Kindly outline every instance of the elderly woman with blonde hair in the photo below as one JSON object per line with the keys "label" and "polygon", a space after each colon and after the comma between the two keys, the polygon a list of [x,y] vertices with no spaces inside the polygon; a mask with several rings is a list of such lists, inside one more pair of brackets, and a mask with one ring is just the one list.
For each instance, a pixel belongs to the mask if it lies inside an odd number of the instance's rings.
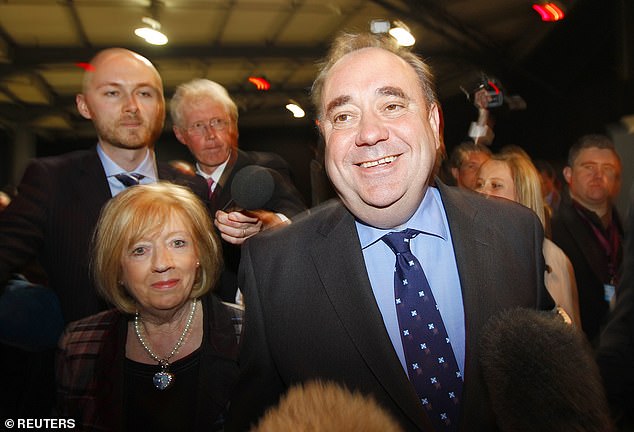
{"label": "elderly woman with blonde hair", "polygon": [[[493,156],[481,166],[478,172],[476,183],[476,191],[489,195],[508,199],[519,203],[533,210],[539,218],[546,231],[549,224],[548,217],[541,189],[541,180],[539,174],[530,159],[520,153],[508,151]],[[544,281],[547,289],[556,304],[564,310],[576,326],[581,329],[577,287],[573,268],[569,259],[562,250],[546,236],[543,243],[543,252],[546,268]]]}
{"label": "elderly woman with blonde hair", "polygon": [[94,235],[92,269],[100,294],[115,308],[69,324],[60,341],[56,367],[59,416],[74,419],[78,428],[84,430],[218,430],[222,428],[223,417],[233,385],[238,375],[237,358],[241,311],[217,299],[210,291],[217,281],[222,264],[220,245],[204,205],[188,189],[167,183],[132,186],[107,203],[103,209]]}

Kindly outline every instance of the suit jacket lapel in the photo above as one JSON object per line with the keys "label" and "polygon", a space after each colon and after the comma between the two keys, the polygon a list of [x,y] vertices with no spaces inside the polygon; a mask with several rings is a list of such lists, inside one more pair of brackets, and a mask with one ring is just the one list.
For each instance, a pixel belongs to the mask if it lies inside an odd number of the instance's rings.
{"label": "suit jacket lapel", "polygon": [[466,340],[465,375],[469,369],[471,348],[477,343],[475,339],[476,329],[480,328],[490,315],[487,311],[493,312],[492,303],[487,293],[482,292],[482,287],[488,286],[487,280],[494,274],[486,270],[492,265],[490,261],[491,247],[486,230],[487,224],[476,224],[475,221],[478,217],[478,209],[456,195],[457,191],[439,183],[440,190],[450,229],[463,297],[463,303],[465,316]]}
{"label": "suit jacket lapel", "polygon": [[368,278],[353,217],[344,207],[340,205],[334,217],[324,221],[317,238],[312,247],[311,253],[325,290],[343,325],[346,329],[352,341],[364,358],[368,366],[393,400],[422,430],[432,427],[424,413],[415,392],[400,364],[386,330]]}
{"label": "suit jacket lapel", "polygon": [[214,215],[216,210],[221,209],[231,200],[231,182],[235,174],[245,163],[244,159],[241,155],[239,150],[234,149],[231,154],[230,158],[218,182],[216,188],[220,187],[219,193],[215,198],[212,206],[210,202],[210,212]]}
{"label": "suit jacket lapel", "polygon": [[456,188],[450,188],[437,181],[440,190],[450,229],[462,292],[465,321],[465,384],[463,388],[461,424],[465,425],[461,430],[467,430],[474,420],[479,420],[490,415],[482,405],[486,400],[486,389],[480,369],[478,357],[478,336],[489,318],[497,313],[501,304],[513,304],[513,291],[508,289],[508,298],[501,298],[505,290],[497,290],[493,293],[492,289],[503,283],[495,279],[499,270],[496,263],[501,258],[495,247],[491,242],[490,225],[489,221],[481,221],[482,216],[477,208],[461,196],[463,192]]}
{"label": "suit jacket lapel", "polygon": [[85,210],[93,216],[96,221],[102,207],[111,197],[111,193],[106,176],[105,172],[95,148],[93,152],[89,152],[80,160],[77,177],[77,181],[68,187],[75,190],[78,199],[85,203]]}
{"label": "suit jacket lapel", "polygon": [[577,244],[577,246],[589,265],[593,272],[599,280],[602,280],[604,272],[601,265],[605,265],[606,259],[600,248],[587,245],[593,245],[597,242],[590,230],[591,228],[587,226],[576,212],[577,211],[571,203],[567,206],[563,207],[562,215],[562,219],[571,233],[575,234],[570,236]]}

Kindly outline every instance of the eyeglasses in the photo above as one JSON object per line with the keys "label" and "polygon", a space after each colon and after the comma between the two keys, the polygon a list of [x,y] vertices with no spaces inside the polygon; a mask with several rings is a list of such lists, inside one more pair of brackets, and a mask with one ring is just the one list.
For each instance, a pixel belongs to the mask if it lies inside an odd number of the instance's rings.
{"label": "eyeglasses", "polygon": [[198,121],[192,124],[187,130],[192,134],[201,136],[205,135],[207,131],[207,127],[214,131],[221,131],[225,129],[229,125],[229,121],[218,118],[214,118],[204,121]]}

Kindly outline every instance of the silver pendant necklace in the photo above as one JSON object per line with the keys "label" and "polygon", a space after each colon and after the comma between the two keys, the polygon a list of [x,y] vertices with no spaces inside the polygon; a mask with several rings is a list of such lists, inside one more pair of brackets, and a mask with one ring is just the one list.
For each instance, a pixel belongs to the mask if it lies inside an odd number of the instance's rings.
{"label": "silver pendant necklace", "polygon": [[161,359],[150,349],[141,333],[140,328],[141,317],[138,310],[135,312],[134,325],[135,332],[140,343],[145,350],[152,359],[158,362],[161,370],[153,375],[153,383],[156,388],[160,390],[164,390],[170,386],[174,379],[174,374],[168,371],[170,365],[169,360],[176,354],[183,344],[192,324],[198,300],[193,298],[191,305],[191,310],[183,331],[176,344],[167,357]]}

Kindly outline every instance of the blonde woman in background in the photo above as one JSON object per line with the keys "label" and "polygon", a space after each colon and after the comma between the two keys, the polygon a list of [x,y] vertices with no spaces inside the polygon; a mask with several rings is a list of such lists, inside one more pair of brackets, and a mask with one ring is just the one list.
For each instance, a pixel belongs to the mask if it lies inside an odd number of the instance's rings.
{"label": "blonde woman in background", "polygon": [[[545,229],[548,225],[547,217],[541,189],[541,182],[539,174],[529,158],[513,152],[508,152],[495,155],[481,166],[478,172],[476,184],[476,191],[487,195],[505,198],[519,203],[531,209],[536,213]],[[577,288],[573,268],[571,262],[562,250],[546,237],[543,244],[543,253],[546,265],[545,278],[545,284],[547,289],[557,305],[564,309],[576,327],[581,328]]]}

